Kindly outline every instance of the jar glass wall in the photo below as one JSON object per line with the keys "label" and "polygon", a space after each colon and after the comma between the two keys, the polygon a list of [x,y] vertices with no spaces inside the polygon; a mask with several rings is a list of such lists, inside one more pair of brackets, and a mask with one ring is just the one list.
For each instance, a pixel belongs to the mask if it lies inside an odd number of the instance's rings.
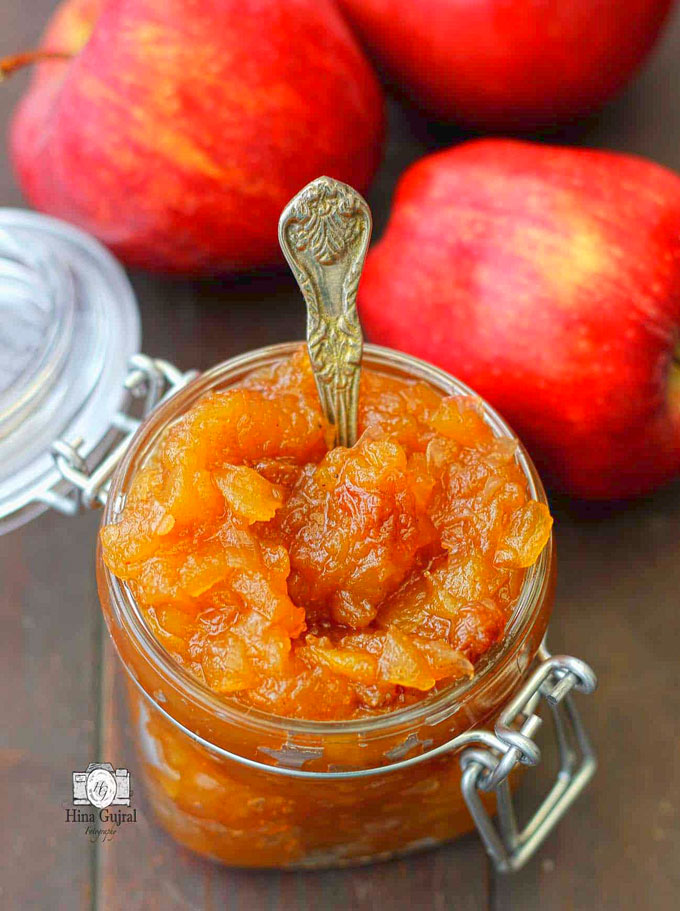
{"label": "jar glass wall", "polygon": [[[503,640],[478,664],[472,680],[442,690],[409,707],[376,717],[340,722],[300,721],[246,709],[217,696],[178,666],[151,633],[127,587],[107,570],[99,552],[97,561],[100,596],[105,618],[128,677],[127,689],[135,740],[139,748],[149,800],[162,823],[179,842],[232,866],[313,867],[374,860],[454,838],[473,827],[461,791],[458,755],[450,752],[402,769],[391,768],[397,761],[425,753],[466,731],[490,726],[522,682],[545,633],[553,598],[554,564],[551,540],[535,565],[529,568]],[[251,372],[293,352],[298,342],[261,349],[233,359],[202,375],[154,412],[141,427],[114,478],[103,517],[104,524],[117,521],[132,478],[154,448],[166,427],[208,391],[229,387]],[[363,362],[375,370],[426,381],[446,394],[472,394],[467,387],[438,369],[400,353],[368,345]],[[532,497],[545,503],[545,494],[532,463],[521,446],[517,456]],[[513,434],[493,409],[485,406],[485,418],[499,437]],[[319,778],[295,777],[298,771],[322,773]],[[367,770],[374,774],[352,777],[345,773]]]}

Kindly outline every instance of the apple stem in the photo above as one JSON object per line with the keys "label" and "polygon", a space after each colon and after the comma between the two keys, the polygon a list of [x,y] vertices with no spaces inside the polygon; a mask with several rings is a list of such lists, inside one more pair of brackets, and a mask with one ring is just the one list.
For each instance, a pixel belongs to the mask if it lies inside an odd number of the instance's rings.
{"label": "apple stem", "polygon": [[68,59],[73,56],[70,52],[39,49],[8,56],[0,60],[0,83],[4,80],[19,70],[25,67],[45,60]]}

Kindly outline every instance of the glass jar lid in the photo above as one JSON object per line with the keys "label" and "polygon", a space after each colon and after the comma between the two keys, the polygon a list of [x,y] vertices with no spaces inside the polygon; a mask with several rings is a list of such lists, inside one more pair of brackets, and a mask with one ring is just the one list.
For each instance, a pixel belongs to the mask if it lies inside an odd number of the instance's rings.
{"label": "glass jar lid", "polygon": [[13,529],[49,507],[50,492],[61,479],[50,450],[55,440],[63,438],[72,443],[82,438],[81,452],[86,455],[100,444],[122,402],[129,358],[140,350],[140,320],[134,292],[121,266],[101,245],[86,234],[59,220],[17,209],[0,209],[0,534]]}

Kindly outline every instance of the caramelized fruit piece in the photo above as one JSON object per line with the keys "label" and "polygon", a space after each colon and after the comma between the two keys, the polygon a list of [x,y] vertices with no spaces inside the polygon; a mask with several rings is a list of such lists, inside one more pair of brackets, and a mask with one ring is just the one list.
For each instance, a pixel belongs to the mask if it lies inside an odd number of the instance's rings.
{"label": "caramelized fruit piece", "polygon": [[475,662],[500,640],[527,568],[536,561],[549,537],[551,520],[546,506],[530,500],[513,441],[495,439],[477,399],[464,396],[444,397],[425,384],[363,370],[359,418],[360,439],[354,447],[329,450],[333,433],[322,417],[306,352],[301,351],[251,375],[239,386],[206,395],[166,430],[148,464],[135,476],[119,521],[101,530],[104,559],[111,570],[128,582],[157,638],[181,665],[220,695],[276,714],[333,720],[392,710],[413,703],[437,687],[472,675]]}
{"label": "caramelized fruit piece", "polygon": [[508,526],[498,544],[495,556],[495,565],[517,568],[525,568],[534,564],[548,541],[553,521],[546,506],[536,501],[531,501],[519,507],[512,515]]}
{"label": "caramelized fruit piece", "polygon": [[436,543],[436,532],[428,516],[419,506],[408,469],[406,451],[392,440],[375,441],[364,437],[351,450],[337,448],[326,454],[316,469],[304,475],[277,517],[277,528],[283,539],[289,542],[291,573],[288,584],[293,600],[318,614],[326,613],[333,622],[352,627],[364,627],[374,619],[380,601],[399,585],[423,551]]}
{"label": "caramelized fruit piece", "polygon": [[255,522],[270,521],[283,503],[285,490],[281,485],[273,484],[255,470],[244,465],[238,466],[227,465],[211,474],[223,496],[226,507],[238,516],[244,519],[249,526]]}

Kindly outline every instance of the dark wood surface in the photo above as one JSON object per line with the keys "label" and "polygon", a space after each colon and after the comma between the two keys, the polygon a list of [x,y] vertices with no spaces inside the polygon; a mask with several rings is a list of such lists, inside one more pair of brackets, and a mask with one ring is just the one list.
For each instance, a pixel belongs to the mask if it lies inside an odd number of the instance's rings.
{"label": "dark wood surface", "polygon": [[[526,869],[511,879],[494,876],[476,837],[408,859],[352,871],[307,874],[247,872],[222,869],[175,847],[152,820],[140,788],[134,793],[140,820],[105,844],[89,845],[80,826],[65,825],[64,809],[70,799],[71,773],[98,757],[136,772],[136,760],[127,733],[119,670],[103,635],[93,576],[96,515],[71,519],[49,514],[0,541],[0,908],[15,909],[258,909],[496,909],[675,909],[680,902],[680,706],[677,637],[680,578],[680,483],[628,507],[583,508],[558,500],[554,504],[560,570],[557,605],[551,632],[552,649],[580,655],[594,665],[602,681],[597,696],[579,701],[599,753],[601,767],[592,786]],[[145,351],[188,367],[204,368],[246,349],[302,335],[303,306],[287,275],[180,283],[136,273],[133,277],[142,313]],[[628,91],[595,121],[563,137],[563,141],[637,152],[680,170],[680,17],[676,17],[652,61]],[[387,158],[370,195],[380,232],[398,172],[427,149],[459,138],[452,131],[428,130],[418,118],[393,106]],[[5,0],[0,6],[0,54],[32,46],[54,4],[49,0]],[[0,205],[22,205],[2,143],[0,154]],[[23,75],[0,88],[0,129],[3,133],[26,79]],[[527,776],[521,794],[527,808],[540,796],[540,776]]]}

